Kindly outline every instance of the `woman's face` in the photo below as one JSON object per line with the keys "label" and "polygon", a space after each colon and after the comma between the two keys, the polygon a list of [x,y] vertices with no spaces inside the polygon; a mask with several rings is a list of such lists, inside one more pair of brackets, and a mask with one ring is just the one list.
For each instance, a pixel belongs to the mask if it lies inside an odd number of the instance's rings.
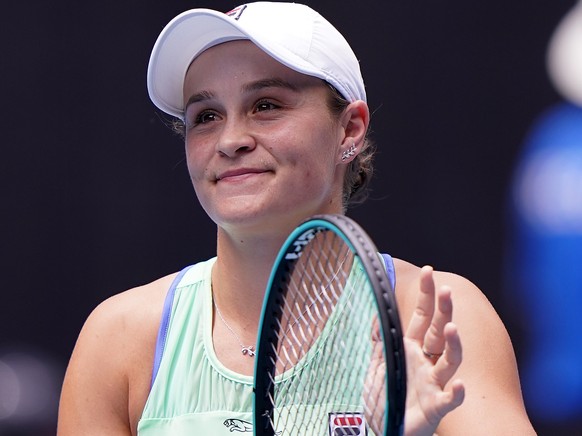
{"label": "woman's face", "polygon": [[221,44],[205,51],[194,61],[187,72],[184,88],[187,162],[190,176],[200,203],[214,222],[224,229],[244,228],[264,231],[275,226],[282,226],[286,229],[314,213],[340,213],[342,209],[341,188],[345,170],[340,159],[340,146],[346,135],[341,122],[332,115],[328,107],[329,90],[322,80],[295,72],[274,60],[249,41],[234,41]]}

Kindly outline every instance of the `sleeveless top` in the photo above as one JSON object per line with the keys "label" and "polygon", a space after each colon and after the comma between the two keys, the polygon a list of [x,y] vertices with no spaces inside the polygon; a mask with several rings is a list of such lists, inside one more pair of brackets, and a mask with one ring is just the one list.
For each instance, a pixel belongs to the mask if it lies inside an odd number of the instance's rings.
{"label": "sleeveless top", "polygon": [[[151,389],[138,425],[138,436],[183,436],[195,434],[227,435],[235,432],[252,432],[253,388],[253,377],[239,374],[223,366],[215,355],[212,340],[212,330],[211,270],[216,258],[187,267],[180,272],[169,289],[165,302],[157,340]],[[394,288],[395,282],[394,265],[391,257],[383,254],[389,278]]]}

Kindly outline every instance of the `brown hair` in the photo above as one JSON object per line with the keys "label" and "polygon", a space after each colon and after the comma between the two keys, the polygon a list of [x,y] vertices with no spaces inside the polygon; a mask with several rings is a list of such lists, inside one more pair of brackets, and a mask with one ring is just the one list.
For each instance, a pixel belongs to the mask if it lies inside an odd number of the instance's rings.
{"label": "brown hair", "polygon": [[[360,204],[367,199],[369,185],[373,175],[373,160],[376,150],[375,145],[369,137],[369,130],[368,130],[360,152],[353,160],[349,162],[344,179],[343,188],[343,205],[345,210],[351,205]],[[330,84],[326,82],[331,92],[328,105],[332,113],[339,117],[350,102],[344,98],[338,90]]]}
{"label": "brown hair", "polygon": [[[349,206],[359,204],[365,201],[368,195],[368,188],[373,175],[373,160],[376,149],[375,145],[369,137],[369,130],[365,138],[360,152],[353,160],[349,162],[344,179],[343,188],[343,198],[342,200],[344,211],[348,209]],[[338,90],[330,84],[324,81],[330,91],[329,94],[328,106],[332,114],[339,117],[350,102],[344,98]],[[184,121],[178,118],[174,118],[170,124],[171,129],[183,139],[185,139],[185,125]]]}

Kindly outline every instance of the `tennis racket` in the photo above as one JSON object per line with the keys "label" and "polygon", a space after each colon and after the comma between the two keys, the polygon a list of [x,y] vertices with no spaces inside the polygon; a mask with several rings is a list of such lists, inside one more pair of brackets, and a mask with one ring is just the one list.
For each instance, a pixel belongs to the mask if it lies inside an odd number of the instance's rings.
{"label": "tennis racket", "polygon": [[403,431],[406,390],[406,372],[402,332],[392,287],[388,278],[384,261],[371,240],[358,224],[343,215],[317,215],[308,220],[294,230],[284,244],[275,262],[265,297],[260,325],[254,377],[254,431],[257,436],[290,435],[400,435]]}

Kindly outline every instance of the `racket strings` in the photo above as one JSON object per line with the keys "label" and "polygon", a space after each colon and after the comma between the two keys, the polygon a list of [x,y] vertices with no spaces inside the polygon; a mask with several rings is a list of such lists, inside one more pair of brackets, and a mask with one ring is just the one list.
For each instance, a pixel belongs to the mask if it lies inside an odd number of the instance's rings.
{"label": "racket strings", "polygon": [[326,320],[330,317],[331,313],[339,298],[340,292],[336,291],[337,283],[345,283],[348,275],[344,268],[350,252],[344,248],[343,252],[336,251],[332,259],[327,255],[322,259],[316,259],[313,254],[313,250],[306,252],[302,262],[298,262],[290,278],[287,292],[282,302],[284,308],[282,317],[278,325],[279,337],[279,349],[274,351],[283,355],[279,357],[278,370],[275,374],[280,374],[303,358],[313,342],[321,333]]}
{"label": "racket strings", "polygon": [[[302,262],[298,262],[290,278],[285,300],[283,306],[291,309],[284,312],[279,328],[279,346],[275,353],[280,353],[277,375],[294,366],[299,360],[305,356],[311,345],[322,332],[322,322],[328,319],[334,306],[337,302],[339,294],[335,289],[337,282],[346,282],[347,273],[342,269],[350,252],[345,249],[341,251],[333,247],[329,249],[321,250],[326,256],[322,259],[315,259],[314,250],[305,251]],[[333,258],[329,257],[328,253],[333,253]]]}
{"label": "racket strings", "polygon": [[[273,429],[294,435],[333,434],[360,434],[355,427],[338,426],[332,433],[331,411],[340,416],[365,416],[372,424],[374,434],[381,434],[385,410],[385,367],[383,349],[377,347],[378,341],[373,341],[376,308],[373,291],[364,274],[358,273],[359,265],[344,242],[332,232],[323,232],[315,243],[318,249],[306,250],[296,264],[289,278],[287,293],[281,302],[283,314],[278,325],[279,333],[277,346],[272,346],[272,359],[276,370],[271,382],[275,384],[274,397],[270,398],[275,408],[275,415],[272,420]],[[321,427],[321,432],[313,431]]]}

